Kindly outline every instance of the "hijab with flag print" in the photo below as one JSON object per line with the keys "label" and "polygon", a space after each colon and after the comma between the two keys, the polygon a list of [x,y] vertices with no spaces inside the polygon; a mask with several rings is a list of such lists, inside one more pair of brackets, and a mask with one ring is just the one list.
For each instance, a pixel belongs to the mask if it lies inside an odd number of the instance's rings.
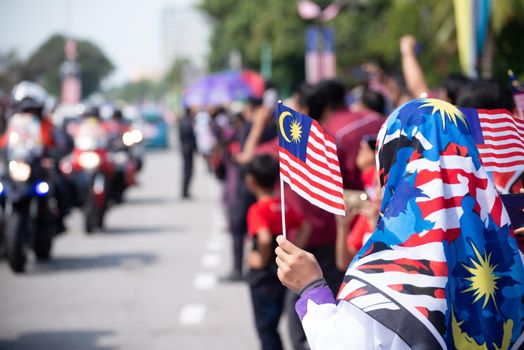
{"label": "hijab with flag print", "polygon": [[418,99],[401,106],[391,114],[379,134],[377,164],[384,197],[377,229],[351,263],[337,298],[352,303],[396,333],[412,348],[507,349],[521,344],[524,330],[524,270],[508,216],[494,187],[479,159],[479,153],[464,116],[457,108],[443,101],[432,99]]}

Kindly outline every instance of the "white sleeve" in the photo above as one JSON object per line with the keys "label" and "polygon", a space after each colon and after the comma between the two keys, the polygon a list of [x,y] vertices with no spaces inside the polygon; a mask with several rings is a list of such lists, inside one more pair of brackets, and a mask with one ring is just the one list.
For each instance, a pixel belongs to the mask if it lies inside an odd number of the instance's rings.
{"label": "white sleeve", "polygon": [[397,335],[357,307],[348,302],[343,300],[336,304],[333,296],[328,287],[322,287],[306,292],[298,301],[296,307],[311,349],[316,350],[336,350],[359,349],[366,350],[385,349],[400,350],[409,349],[406,343]]}

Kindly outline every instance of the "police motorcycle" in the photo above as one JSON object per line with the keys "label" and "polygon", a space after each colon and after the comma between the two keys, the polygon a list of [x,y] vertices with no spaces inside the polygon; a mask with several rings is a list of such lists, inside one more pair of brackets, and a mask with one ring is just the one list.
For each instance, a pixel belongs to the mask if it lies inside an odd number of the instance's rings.
{"label": "police motorcycle", "polygon": [[96,229],[103,228],[105,216],[109,207],[111,187],[115,172],[115,168],[107,148],[107,135],[101,124],[96,112],[92,110],[85,113],[86,117],[79,119],[77,123],[69,125],[74,141],[74,148],[72,154],[62,160],[60,167],[63,174],[75,184],[75,204],[83,211],[84,221],[84,228],[87,233],[93,233]]}
{"label": "police motorcycle", "polygon": [[7,130],[2,139],[2,145],[4,149],[4,158],[5,172],[2,187],[5,199],[5,208],[4,212],[5,222],[5,248],[8,261],[11,268],[14,272],[23,272],[26,262],[26,250],[31,247],[38,260],[48,260],[51,255],[53,237],[65,229],[62,222],[64,213],[61,209],[57,188],[60,180],[56,167],[56,157],[55,150],[47,146],[52,142],[53,125],[47,120],[43,118],[47,94],[44,89],[34,83],[23,81],[15,86],[12,93],[12,101],[15,113],[8,121]]}
{"label": "police motorcycle", "polygon": [[19,113],[12,116],[9,122],[5,155],[6,172],[5,183],[2,187],[5,192],[5,244],[8,261],[11,268],[14,272],[23,272],[26,261],[26,249],[31,246],[38,260],[50,259],[53,237],[61,231],[60,220],[60,211],[55,190],[53,171],[53,160],[44,157],[44,146],[41,139],[40,120],[36,116],[26,113]]}
{"label": "police motorcycle", "polygon": [[128,125],[128,128],[122,136],[122,141],[129,155],[136,165],[136,171],[138,172],[142,170],[144,164],[145,152],[144,135],[142,131],[144,128],[144,124],[139,112],[136,108],[129,106],[124,108],[122,112]]}
{"label": "police motorcycle", "polygon": [[135,184],[135,179],[138,168],[138,164],[136,160],[133,156],[133,146],[142,139],[141,134],[137,134],[137,130],[132,129],[128,123],[124,120],[120,110],[115,110],[111,119],[105,122],[106,127],[109,137],[109,148],[111,157],[115,166],[115,174],[112,185],[111,197],[115,203],[122,203],[125,191],[131,186]]}

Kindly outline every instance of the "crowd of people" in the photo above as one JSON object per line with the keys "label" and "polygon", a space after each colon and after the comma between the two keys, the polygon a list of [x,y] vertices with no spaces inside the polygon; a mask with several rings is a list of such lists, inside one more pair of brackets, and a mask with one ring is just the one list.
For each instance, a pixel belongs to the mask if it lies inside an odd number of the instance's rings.
{"label": "crowd of people", "polygon": [[[459,74],[448,75],[441,87],[429,89],[416,56],[416,40],[410,35],[400,40],[401,70],[391,73],[372,60],[361,65],[367,80],[350,89],[338,80],[325,80],[313,85],[302,83],[283,104],[318,121],[326,133],[335,138],[346,199],[346,213],[344,217],[331,214],[310,203],[286,186],[284,190],[287,239],[277,238],[282,232],[278,161],[279,157],[278,128],[273,116],[276,105],[276,88],[269,83],[262,98],[251,97],[240,107],[237,103],[221,106],[188,106],[179,126],[184,166],[182,196],[189,197],[193,153],[197,150],[208,162],[210,169],[223,184],[224,211],[232,239],[232,269],[222,282],[246,281],[250,288],[255,324],[262,349],[283,349],[278,327],[281,316],[286,313],[288,334],[294,349],[335,349],[414,348],[428,348],[440,342],[429,337],[413,323],[414,330],[421,334],[401,333],[403,319],[388,314],[389,320],[363,317],[367,311],[354,313],[352,301],[359,289],[343,294],[344,288],[362,276],[352,270],[379,272],[386,268],[388,258],[381,257],[372,267],[366,257],[386,251],[393,244],[406,243],[396,240],[415,224],[415,232],[428,223],[412,207],[409,211],[405,205],[413,205],[422,180],[401,183],[413,170],[412,161],[453,151],[459,158],[457,167],[469,168],[472,155],[478,157],[476,145],[469,140],[459,122],[444,124],[449,111],[458,111],[454,106],[482,109],[514,109],[511,93],[504,83],[492,79],[471,80]],[[495,219],[496,225],[486,219],[485,213],[492,213],[492,202],[500,200],[493,186],[498,182],[495,175],[484,188],[490,200],[470,191],[467,182],[459,182],[445,197],[472,195],[468,207],[483,215],[482,219],[470,217],[459,226],[472,228],[461,244],[477,244],[476,234],[484,234],[488,228],[502,237],[494,245],[503,250],[516,249],[516,243],[507,230],[508,223]],[[517,286],[513,295],[498,303],[514,306],[514,329],[507,344],[515,344],[522,330],[522,304],[516,296],[524,293]],[[429,314],[444,324],[437,330],[448,346],[457,346],[457,339],[467,336],[451,328],[450,316],[434,315],[430,309]],[[509,264],[518,281],[523,281],[522,263],[518,253]],[[508,189],[517,193],[524,185],[524,174],[519,174]],[[492,314],[479,332],[489,333],[487,326],[499,327]],[[475,162],[474,175],[487,182],[485,170]],[[489,334],[483,338],[499,345],[499,337]],[[312,311],[311,300],[316,305],[330,305],[325,309]],[[417,110],[425,103],[432,108],[423,113]],[[449,182],[443,169],[436,177]],[[458,218],[438,217],[437,223]],[[426,144],[414,136],[418,130],[420,138],[426,137]],[[394,221],[400,213],[406,214],[402,221]],[[426,152],[432,144],[437,154]],[[442,234],[439,242],[452,239]],[[460,288],[455,286],[446,293],[453,293]],[[336,294],[341,301],[335,306]],[[453,150],[442,148],[453,144]],[[450,204],[438,202],[444,208]],[[437,254],[429,250],[428,257]],[[524,231],[516,227],[515,233]]]}

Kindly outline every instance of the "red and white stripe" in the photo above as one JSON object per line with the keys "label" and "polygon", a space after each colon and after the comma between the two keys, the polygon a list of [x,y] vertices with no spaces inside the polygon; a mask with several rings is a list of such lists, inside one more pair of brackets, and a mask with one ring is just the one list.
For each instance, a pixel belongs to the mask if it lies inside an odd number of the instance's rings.
{"label": "red and white stripe", "polygon": [[306,154],[306,162],[301,161],[284,148],[280,147],[279,151],[280,163],[280,171],[282,179],[297,193],[315,205],[334,214],[345,215],[345,206],[343,196],[342,178],[337,153],[336,146],[333,140],[330,136],[324,134],[316,121],[313,121],[310,131]]}
{"label": "red and white stripe", "polygon": [[511,113],[504,109],[490,110],[485,110],[479,109],[478,114],[485,144],[477,144],[483,164],[487,171],[503,172],[524,171],[524,120],[520,120],[512,116]]}

